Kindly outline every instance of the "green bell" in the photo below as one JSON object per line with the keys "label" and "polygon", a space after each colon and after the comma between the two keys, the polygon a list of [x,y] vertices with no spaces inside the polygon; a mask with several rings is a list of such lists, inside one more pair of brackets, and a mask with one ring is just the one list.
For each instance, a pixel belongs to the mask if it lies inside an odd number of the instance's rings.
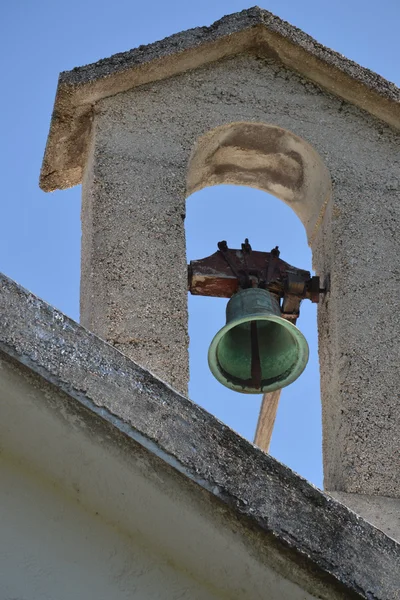
{"label": "green bell", "polygon": [[257,394],[271,392],[289,385],[302,373],[308,361],[309,350],[306,339],[296,326],[282,318],[278,301],[270,292],[259,288],[250,288],[237,292],[228,302],[226,312],[226,324],[215,336],[211,343],[208,354],[209,366],[214,376],[224,385],[232,390],[244,393]]}

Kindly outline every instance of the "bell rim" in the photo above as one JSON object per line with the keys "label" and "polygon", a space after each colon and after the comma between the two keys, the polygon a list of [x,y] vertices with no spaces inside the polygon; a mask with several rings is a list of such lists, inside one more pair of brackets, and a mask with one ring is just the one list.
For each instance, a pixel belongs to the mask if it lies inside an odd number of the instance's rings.
{"label": "bell rim", "polygon": [[[208,352],[208,364],[211,371],[215,378],[223,385],[233,391],[245,394],[258,395],[275,391],[286,387],[295,381],[303,372],[308,364],[309,354],[309,346],[307,340],[304,335],[297,326],[278,315],[261,316],[255,313],[245,317],[233,319],[216,333],[211,342]],[[262,321],[276,322],[280,324],[292,334],[301,352],[292,372],[283,385],[281,380],[257,390],[252,390],[233,383],[229,381],[218,367],[217,350],[218,344],[222,337],[226,332],[240,324],[248,322],[253,320]],[[213,364],[212,357],[216,357]],[[304,342],[301,345],[300,341]]]}

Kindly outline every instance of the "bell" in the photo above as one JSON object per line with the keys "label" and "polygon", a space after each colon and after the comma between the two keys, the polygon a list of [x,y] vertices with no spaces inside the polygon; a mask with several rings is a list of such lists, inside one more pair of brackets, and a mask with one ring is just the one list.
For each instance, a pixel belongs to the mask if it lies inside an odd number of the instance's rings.
{"label": "bell", "polygon": [[215,336],[211,343],[208,354],[208,362],[213,375],[225,386],[235,391],[252,394],[271,392],[284,387],[296,380],[303,371],[308,361],[309,350],[306,339],[296,326],[282,318],[278,301],[275,296],[266,290],[258,288],[250,288],[237,292],[228,302],[226,312],[226,324]]}

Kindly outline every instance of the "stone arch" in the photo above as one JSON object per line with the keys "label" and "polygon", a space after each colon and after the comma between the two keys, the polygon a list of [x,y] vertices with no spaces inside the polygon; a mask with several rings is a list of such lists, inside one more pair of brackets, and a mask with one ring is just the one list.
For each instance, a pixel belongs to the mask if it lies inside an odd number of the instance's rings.
{"label": "stone arch", "polygon": [[235,122],[214,128],[199,138],[194,146],[189,162],[187,177],[187,196],[205,187],[222,184],[231,184],[248,186],[263,190],[277,197],[290,206],[301,220],[306,230],[309,244],[311,245],[322,216],[331,196],[331,178],[327,168],[319,155],[310,144],[286,129],[262,122]]}

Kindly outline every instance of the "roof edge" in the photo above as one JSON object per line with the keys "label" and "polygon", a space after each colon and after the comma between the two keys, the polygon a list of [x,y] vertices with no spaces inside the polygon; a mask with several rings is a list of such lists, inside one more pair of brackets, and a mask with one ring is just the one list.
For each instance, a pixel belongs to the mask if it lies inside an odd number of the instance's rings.
{"label": "roof edge", "polygon": [[256,526],[275,539],[321,576],[330,578],[356,597],[380,600],[394,600],[400,586],[400,556],[398,544],[341,504],[314,487],[289,469],[242,438],[200,407],[176,392],[114,348],[6,277],[0,274],[0,350],[33,371],[122,432],[132,438],[228,506],[251,527]]}
{"label": "roof edge", "polygon": [[160,41],[125,52],[60,74],[51,125],[41,172],[40,185],[44,192],[67,188],[81,183],[89,141],[93,106],[99,100],[128,90],[140,85],[170,77],[226,57],[249,51],[276,57],[287,67],[303,75],[329,92],[359,107],[393,127],[400,130],[400,89],[369,69],[364,68],[340,54],[323,46],[307,34],[264,9],[254,7],[225,17],[208,27],[199,27],[175,34]]}

